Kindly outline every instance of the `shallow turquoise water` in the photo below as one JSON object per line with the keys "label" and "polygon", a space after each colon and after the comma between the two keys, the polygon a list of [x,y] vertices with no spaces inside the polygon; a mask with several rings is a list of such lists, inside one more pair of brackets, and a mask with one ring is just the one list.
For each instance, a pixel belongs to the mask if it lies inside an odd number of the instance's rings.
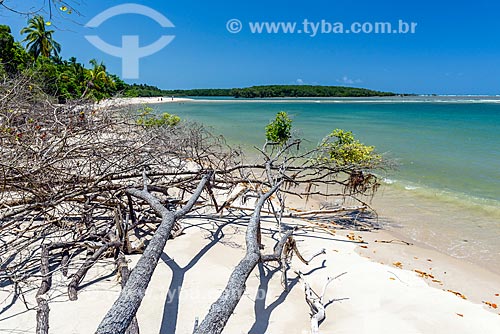
{"label": "shallow turquoise water", "polygon": [[299,136],[308,140],[308,145],[314,146],[325,136],[336,128],[351,130],[364,144],[375,145],[378,151],[399,162],[398,170],[382,174],[386,184],[375,198],[374,204],[387,228],[452,256],[479,264],[500,274],[500,192],[500,98],[494,98],[488,103],[479,98],[449,98],[385,99],[325,99],[242,101],[227,99],[220,101],[202,101],[156,105],[157,110],[176,114],[187,120],[197,121],[213,128],[213,132],[223,134],[229,143],[239,145],[249,152],[256,152],[253,146],[262,147],[264,140],[264,128],[278,111],[287,111],[293,120],[293,126]]}
{"label": "shallow turquoise water", "polygon": [[278,100],[255,103],[238,101],[181,103],[158,106],[163,111],[177,114],[183,118],[200,122],[213,128],[215,132],[223,134],[230,143],[237,144],[251,150],[252,146],[261,146],[264,139],[264,127],[278,111],[286,111],[292,117],[294,128],[300,136],[315,144],[335,128],[350,130],[364,143],[376,146],[378,151],[397,161],[400,165],[399,169],[388,176],[408,188],[431,188],[460,196],[469,196],[479,200],[492,201],[500,201],[500,104],[488,103],[368,103],[332,103],[328,100],[283,102]]}

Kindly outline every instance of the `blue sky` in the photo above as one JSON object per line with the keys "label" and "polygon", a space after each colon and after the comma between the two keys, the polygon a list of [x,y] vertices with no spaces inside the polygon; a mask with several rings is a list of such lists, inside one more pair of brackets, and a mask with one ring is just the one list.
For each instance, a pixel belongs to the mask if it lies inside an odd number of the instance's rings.
{"label": "blue sky", "polygon": [[[436,94],[500,94],[500,22],[497,17],[500,5],[491,0],[477,0],[473,2],[441,1],[339,1],[335,0],[283,1],[258,0],[248,1],[135,1],[155,9],[172,21],[176,28],[163,28],[150,18],[128,14],[112,18],[97,28],[91,29],[84,26],[94,16],[113,6],[134,1],[86,0],[75,6],[82,15],[56,15],[52,21],[57,32],[54,37],[63,45],[62,57],[76,56],[84,64],[93,58],[104,61],[110,72],[121,74],[121,59],[105,54],[85,40],[84,35],[97,35],[110,44],[121,46],[121,35],[139,35],[141,46],[151,44],[163,35],[175,35],[174,41],[159,52],[140,61],[140,79],[127,81],[153,84],[166,89],[182,88],[239,87],[264,84],[291,84],[296,83],[330,85],[344,85],[405,93]],[[418,23],[416,34],[319,34],[314,37],[303,34],[252,34],[248,22],[297,22],[301,25],[304,19],[314,21],[343,22],[347,27],[354,22],[390,22],[397,26],[398,20]],[[11,25],[15,38],[22,39],[18,32],[25,24],[26,18],[0,9],[0,23]],[[228,33],[225,22],[237,18],[243,23],[243,30],[237,34]],[[5,0],[6,4],[19,1]],[[43,3],[33,0],[26,3]]]}

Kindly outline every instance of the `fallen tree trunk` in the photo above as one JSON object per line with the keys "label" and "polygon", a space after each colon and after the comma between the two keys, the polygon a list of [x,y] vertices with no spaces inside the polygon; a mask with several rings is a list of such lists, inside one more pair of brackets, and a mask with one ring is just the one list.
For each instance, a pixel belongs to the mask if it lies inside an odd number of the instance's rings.
{"label": "fallen tree trunk", "polygon": [[197,201],[211,176],[211,173],[204,176],[188,203],[181,209],[174,212],[169,210],[161,204],[159,200],[148,192],[146,186],[143,190],[131,189],[127,190],[127,193],[135,197],[145,200],[162,218],[162,222],[130,275],[129,279],[119,296],[100,324],[96,331],[96,334],[124,334],[128,329],[138,310],[164,247],[171,233],[172,228],[177,220],[189,212]]}
{"label": "fallen tree trunk", "polygon": [[[128,280],[130,276],[130,271],[126,260],[124,255],[121,251],[120,253],[117,260],[117,270],[118,274],[121,279],[121,285],[122,289],[125,287]],[[138,322],[136,317],[134,317],[129,327],[126,332],[126,334],[140,334]]]}
{"label": "fallen tree trunk", "polygon": [[271,195],[281,186],[282,182],[281,181],[265,194],[261,195],[257,203],[246,232],[246,254],[233,271],[225,288],[218,300],[212,304],[206,317],[195,331],[194,334],[216,334],[221,333],[241,298],[246,288],[246,282],[249,276],[260,260],[261,256],[258,238],[258,232],[260,224],[260,215],[262,207]]}
{"label": "fallen tree trunk", "polygon": [[48,303],[48,298],[47,294],[50,289],[52,285],[52,278],[49,267],[49,245],[42,245],[41,258],[40,272],[42,276],[42,282],[40,287],[36,295],[36,300],[38,305],[36,317],[37,322],[36,331],[37,334],[48,334],[49,330],[49,315],[50,309]]}

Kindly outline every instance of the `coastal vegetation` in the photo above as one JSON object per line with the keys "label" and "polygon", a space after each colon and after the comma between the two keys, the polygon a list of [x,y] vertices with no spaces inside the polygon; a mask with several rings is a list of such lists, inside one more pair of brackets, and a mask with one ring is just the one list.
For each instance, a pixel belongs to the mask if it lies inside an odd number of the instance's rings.
{"label": "coastal vegetation", "polygon": [[148,106],[144,106],[142,109],[137,110],[138,116],[136,121],[138,125],[141,125],[147,127],[158,127],[167,126],[171,127],[175,126],[179,124],[181,120],[178,116],[167,113],[163,113],[159,115],[154,114],[154,109]]}
{"label": "coastal vegetation", "polygon": [[166,91],[159,88],[158,87],[145,84],[132,84],[127,86],[123,93],[125,97],[159,97],[170,96],[173,94],[169,94],[169,91]]}
{"label": "coastal vegetation", "polygon": [[49,26],[42,16],[37,15],[28,20],[28,26],[20,31],[25,36],[26,49],[20,42],[16,42],[12,36],[10,27],[0,24],[0,78],[14,78],[21,75],[33,78],[34,83],[49,97],[60,103],[79,99],[100,100],[111,97],[124,91],[127,85],[115,75],[108,73],[106,67],[103,63],[93,59],[88,63],[91,67],[87,68],[74,57],[64,61],[59,55],[62,46],[54,38],[54,30],[47,30]]}
{"label": "coastal vegetation", "polygon": [[256,86],[248,88],[238,89],[234,89],[232,92],[232,96],[239,98],[262,98],[285,97],[365,97],[388,96],[394,96],[395,93],[374,91],[369,89],[335,86],[320,86],[298,85],[272,85],[270,86]]}
{"label": "coastal vegetation", "polygon": [[21,34],[25,34],[28,36],[22,41],[27,43],[28,52],[34,57],[35,61],[40,55],[48,58],[52,56],[57,59],[61,50],[61,45],[53,39],[54,30],[46,30],[46,23],[42,16],[38,15],[28,20],[28,26],[21,30]]}
{"label": "coastal vegetation", "polygon": [[169,96],[205,96],[209,97],[216,96],[223,97],[246,98],[280,98],[291,97],[295,98],[304,97],[370,97],[395,96],[395,93],[377,91],[360,88],[337,86],[321,86],[299,85],[268,85],[266,86],[256,86],[245,88],[221,89],[203,89],[181,90],[171,90],[163,91],[163,94]]}
{"label": "coastal vegetation", "polygon": [[319,159],[327,162],[331,162],[341,166],[352,164],[365,165],[368,167],[382,159],[382,157],[374,152],[375,148],[374,146],[368,146],[363,144],[358,140],[356,139],[351,131],[346,131],[341,129],[337,129],[323,139],[319,146],[322,153]]}
{"label": "coastal vegetation", "polygon": [[223,97],[246,98],[279,98],[292,97],[296,98],[303,97],[380,97],[395,96],[396,93],[376,91],[367,89],[359,88],[336,86],[319,86],[297,85],[280,85],[256,86],[245,88],[219,89],[214,88],[206,89],[174,90],[162,90],[155,86],[143,84],[133,84],[127,86],[123,94],[128,97],[160,97],[164,96],[187,97]]}
{"label": "coastal vegetation", "polygon": [[265,129],[266,131],[266,138],[268,143],[274,143],[280,145],[284,145],[290,140],[292,136],[291,132],[292,126],[292,121],[285,112],[279,112],[276,116],[275,120],[268,124]]}

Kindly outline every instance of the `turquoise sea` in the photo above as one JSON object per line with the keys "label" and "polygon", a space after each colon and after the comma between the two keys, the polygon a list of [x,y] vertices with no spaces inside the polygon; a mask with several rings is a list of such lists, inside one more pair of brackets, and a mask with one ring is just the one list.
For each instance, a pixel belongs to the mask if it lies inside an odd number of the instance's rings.
{"label": "turquoise sea", "polygon": [[[399,169],[381,174],[386,185],[380,196],[381,214],[405,235],[429,245],[451,255],[487,265],[495,261],[500,269],[500,97],[411,97],[406,98],[344,99],[277,99],[261,100],[201,99],[191,102],[156,105],[157,110],[176,114],[185,119],[200,122],[212,128],[213,132],[223,134],[229,143],[239,145],[251,153],[253,146],[261,147],[264,141],[264,126],[280,111],[285,111],[291,116],[296,134],[314,145],[335,128],[350,130],[365,144],[373,145],[388,158],[397,161]],[[438,241],[436,235],[447,235]]]}

